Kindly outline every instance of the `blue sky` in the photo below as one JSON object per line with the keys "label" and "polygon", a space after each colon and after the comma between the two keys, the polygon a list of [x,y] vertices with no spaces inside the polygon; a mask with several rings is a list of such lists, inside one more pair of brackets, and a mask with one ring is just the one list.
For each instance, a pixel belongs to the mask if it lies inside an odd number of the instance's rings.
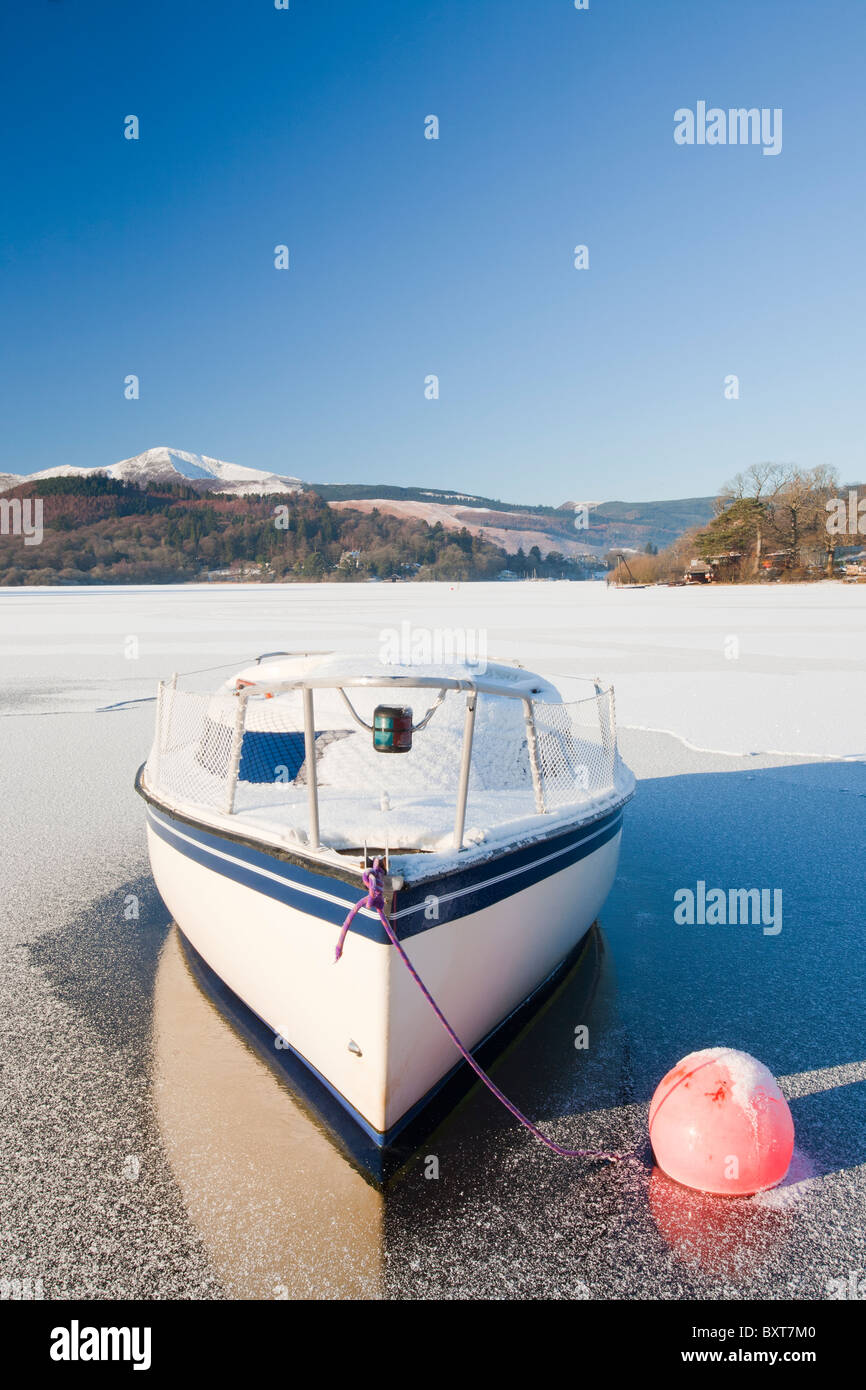
{"label": "blue sky", "polygon": [[[565,0],[297,0],[282,12],[269,0],[35,1],[2,12],[0,280],[0,471],[28,472],[62,463],[100,467],[160,443],[309,479],[453,487],[512,500],[643,499],[712,493],[732,473],[762,459],[837,466],[844,480],[866,477],[864,458],[863,79],[866,9],[861,0],[591,0],[588,12]],[[783,152],[774,158],[751,146],[682,147],[673,143],[674,111],[697,104],[783,108]],[[274,269],[274,245],[290,246],[291,269]],[[589,270],[573,269],[573,246],[589,245]],[[140,117],[139,141],[122,138],[127,114]],[[124,377],[140,377],[140,399],[124,399]],[[426,115],[439,116],[440,140],[424,139]],[[440,399],[424,399],[424,378],[439,376]],[[726,375],[739,376],[739,400],[724,399]]]}

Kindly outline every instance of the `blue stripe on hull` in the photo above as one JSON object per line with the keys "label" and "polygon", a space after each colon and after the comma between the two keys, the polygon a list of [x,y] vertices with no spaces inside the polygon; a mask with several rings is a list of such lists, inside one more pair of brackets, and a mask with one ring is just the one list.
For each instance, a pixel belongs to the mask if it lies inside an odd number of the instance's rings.
{"label": "blue stripe on hull", "polygon": [[[322,873],[312,872],[294,862],[289,862],[184,822],[178,821],[148,805],[148,822],[155,833],[187,858],[250,888],[333,925],[341,925],[347,913],[357,900],[350,885],[341,880]],[[386,940],[377,916],[362,908],[355,919],[359,932],[374,939]]]}
{"label": "blue stripe on hull", "polygon": [[435,886],[438,915],[433,922],[426,920],[424,913],[429,894],[435,889],[432,883],[412,885],[401,891],[394,919],[400,939],[412,936],[440,923],[455,920],[495,904],[586,858],[617,835],[622,827],[622,806],[597,822],[502,854],[490,860],[479,862],[443,875]]}
{"label": "blue stripe on hull", "polygon": [[[391,919],[399,939],[405,939],[487,908],[589,856],[619,833],[622,822],[622,806],[595,822],[454,870],[426,883],[410,884],[396,896]],[[240,884],[332,925],[340,926],[356,900],[351,885],[322,871],[318,872],[179,820],[148,804],[148,819],[153,832],[189,859]],[[388,940],[375,913],[362,908],[354,918],[353,931],[384,946]],[[438,915],[431,921],[425,914],[425,908],[435,888]]]}

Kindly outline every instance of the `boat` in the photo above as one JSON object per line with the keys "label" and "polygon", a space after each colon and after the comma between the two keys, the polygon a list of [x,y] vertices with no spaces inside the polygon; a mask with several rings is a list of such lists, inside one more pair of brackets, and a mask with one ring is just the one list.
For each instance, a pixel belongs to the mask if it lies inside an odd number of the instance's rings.
{"label": "boat", "polygon": [[[477,1058],[492,1058],[580,956],[615,877],[625,808],[635,783],[617,749],[613,690],[595,678],[568,678],[566,691],[520,665],[496,663],[394,664],[325,652],[268,653],[232,675],[216,692],[186,689],[176,676],[158,685],[155,741],[135,783],[146,804],[147,839],[154,881],[183,938],[193,970],[236,1025],[283,1071],[294,1091],[369,1178],[383,1182],[475,1079],[390,940],[368,893],[375,862],[386,922],[456,1034]],[[361,900],[338,963],[334,953],[347,915]]]}

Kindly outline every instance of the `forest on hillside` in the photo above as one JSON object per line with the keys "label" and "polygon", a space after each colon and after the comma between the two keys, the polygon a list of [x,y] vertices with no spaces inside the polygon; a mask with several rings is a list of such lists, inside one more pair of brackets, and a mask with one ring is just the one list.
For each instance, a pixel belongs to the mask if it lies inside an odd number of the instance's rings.
{"label": "forest on hillside", "polygon": [[[412,518],[331,509],[317,493],[308,491],[287,496],[230,497],[211,494],[204,496],[186,486],[151,484],[144,488],[100,476],[56,478],[21,485],[0,497],[0,585],[178,583],[218,578],[270,581],[315,581],[348,582],[376,579],[490,580],[506,569],[519,576],[583,578],[587,571],[555,550],[543,556],[538,548],[510,553],[467,531],[450,530]],[[41,500],[41,541],[29,544],[19,522]]]}

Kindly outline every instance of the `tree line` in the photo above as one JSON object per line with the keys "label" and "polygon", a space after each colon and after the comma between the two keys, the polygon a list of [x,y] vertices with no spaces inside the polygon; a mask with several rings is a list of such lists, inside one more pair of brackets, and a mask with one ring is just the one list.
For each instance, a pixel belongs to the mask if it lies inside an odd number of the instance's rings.
{"label": "tree line", "polygon": [[454,531],[419,519],[330,508],[319,495],[308,490],[294,495],[233,497],[201,492],[183,485],[151,483],[143,487],[98,475],[91,477],[54,478],[22,485],[6,494],[6,498],[31,496],[43,499],[43,541],[37,546],[26,545],[22,536],[0,535],[0,585],[176,583],[200,580],[216,573],[266,581],[317,580],[347,582],[398,577],[458,581],[496,578],[504,568],[520,576],[583,578],[584,568],[556,551],[543,557],[537,547],[512,554],[465,529]]}
{"label": "tree line", "polygon": [[844,503],[846,521],[849,492],[859,496],[858,489],[840,485],[837,471],[824,465],[808,469],[768,462],[753,465],[737,475],[721,489],[714,506],[714,516],[705,527],[690,529],[658,555],[612,556],[615,566],[612,577],[617,582],[667,582],[681,580],[695,559],[710,568],[714,579],[726,582],[753,582],[765,578],[797,582],[834,576],[843,553],[863,547],[862,535],[839,523]]}

